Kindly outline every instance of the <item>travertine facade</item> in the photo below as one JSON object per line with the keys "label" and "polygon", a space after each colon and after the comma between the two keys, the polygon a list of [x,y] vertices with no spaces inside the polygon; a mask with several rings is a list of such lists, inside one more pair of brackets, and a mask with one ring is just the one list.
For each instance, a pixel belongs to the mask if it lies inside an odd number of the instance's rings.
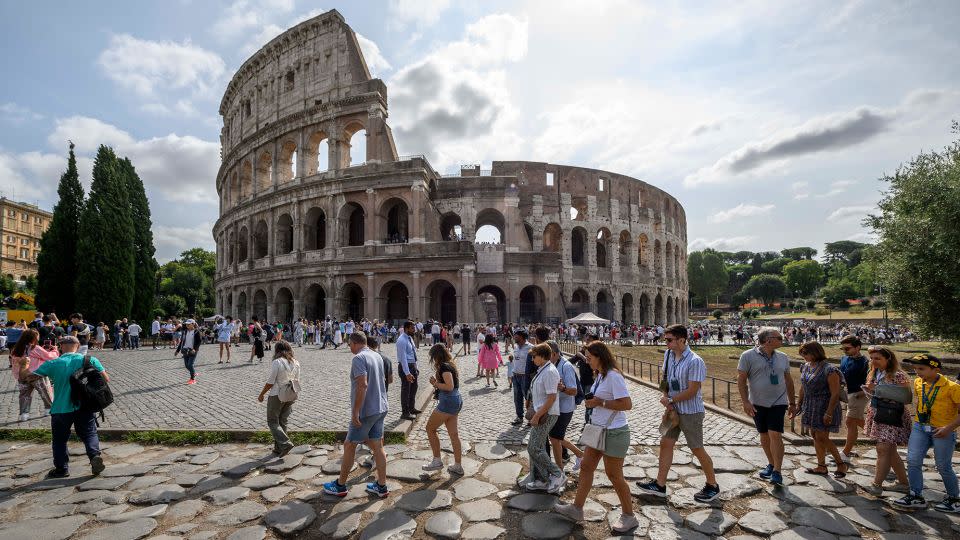
{"label": "travertine facade", "polygon": [[[216,182],[222,208],[214,229],[218,266],[216,284],[218,310],[245,320],[254,315],[274,320],[326,316],[398,320],[406,317],[447,321],[561,320],[584,311],[627,322],[668,323],[687,319],[686,222],[683,209],[674,197],[642,181],[607,171],[534,162],[494,162],[490,171],[465,166],[457,176],[439,176],[423,156],[398,156],[387,119],[387,88],[381,80],[371,78],[354,34],[337,11],[332,11],[302,23],[278,36],[243,64],[230,83],[222,100],[222,162]],[[485,224],[498,228],[502,239],[500,244],[474,244],[476,231]],[[365,157],[350,154],[359,138],[365,137]]]}
{"label": "travertine facade", "polygon": [[40,239],[48,227],[52,218],[52,214],[31,204],[11,200],[0,196],[0,232],[3,244],[0,260],[0,273],[21,281],[37,273],[37,258],[40,252]]}

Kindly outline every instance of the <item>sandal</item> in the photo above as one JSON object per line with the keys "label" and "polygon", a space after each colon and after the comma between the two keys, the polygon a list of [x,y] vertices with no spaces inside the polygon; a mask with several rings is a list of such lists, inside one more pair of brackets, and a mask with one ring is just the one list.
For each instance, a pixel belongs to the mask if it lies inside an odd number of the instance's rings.
{"label": "sandal", "polygon": [[825,476],[829,475],[829,472],[825,464],[818,464],[818,466],[814,468],[806,468],[805,472],[812,475],[816,475]]}
{"label": "sandal", "polygon": [[[837,470],[834,474],[834,478],[839,479],[844,478],[849,470],[849,466],[844,463],[838,465]],[[841,469],[842,466],[842,471]]]}

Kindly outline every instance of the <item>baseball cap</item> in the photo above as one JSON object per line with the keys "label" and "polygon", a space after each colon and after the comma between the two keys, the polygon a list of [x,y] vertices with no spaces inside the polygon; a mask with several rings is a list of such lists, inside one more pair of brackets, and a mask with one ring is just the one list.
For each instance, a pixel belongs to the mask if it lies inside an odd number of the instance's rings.
{"label": "baseball cap", "polygon": [[910,358],[904,360],[904,363],[915,365],[924,365],[938,369],[942,367],[940,359],[932,355],[924,353],[917,354]]}
{"label": "baseball cap", "polygon": [[196,324],[196,321],[193,319],[187,319],[185,322],[185,324]]}

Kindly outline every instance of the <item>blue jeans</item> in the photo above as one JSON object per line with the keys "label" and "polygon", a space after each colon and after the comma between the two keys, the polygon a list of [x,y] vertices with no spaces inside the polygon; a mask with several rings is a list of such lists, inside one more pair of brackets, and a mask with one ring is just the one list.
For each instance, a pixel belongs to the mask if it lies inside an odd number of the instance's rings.
{"label": "blue jeans", "polygon": [[513,373],[513,394],[516,416],[518,418],[524,418],[525,408],[525,400],[527,392],[529,388],[529,379],[526,374]]}
{"label": "blue jeans", "polygon": [[93,412],[85,412],[76,411],[69,413],[61,413],[51,414],[52,449],[54,466],[59,470],[67,470],[69,458],[67,442],[73,426],[78,437],[84,444],[87,456],[91,458],[100,454],[99,442],[95,417]]}
{"label": "blue jeans", "polygon": [[949,497],[959,497],[958,480],[952,466],[952,457],[956,441],[956,433],[954,432],[943,438],[935,438],[932,433],[927,433],[923,431],[920,424],[915,422],[908,443],[907,469],[910,488],[914,494],[921,495],[923,488],[923,479],[922,466],[925,455],[932,445],[936,467],[944,483],[945,489]]}
{"label": "blue jeans", "polygon": [[183,357],[185,368],[189,371],[190,379],[195,379],[195,373],[194,364],[197,354],[193,353],[191,354],[185,354]]}

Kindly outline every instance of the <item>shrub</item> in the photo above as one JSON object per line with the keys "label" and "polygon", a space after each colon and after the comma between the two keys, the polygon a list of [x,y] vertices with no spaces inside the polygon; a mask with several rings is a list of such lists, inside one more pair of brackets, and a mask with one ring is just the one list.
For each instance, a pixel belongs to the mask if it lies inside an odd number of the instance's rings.
{"label": "shrub", "polygon": [[873,306],[877,308],[881,308],[886,307],[887,303],[883,300],[877,300],[873,302]]}
{"label": "shrub", "polygon": [[741,313],[742,318],[747,319],[753,318],[752,317],[753,313],[753,309],[744,309]]}
{"label": "shrub", "polygon": [[868,307],[872,304],[870,298],[865,297],[859,299],[860,303],[861,306]]}
{"label": "shrub", "polygon": [[822,316],[827,315],[831,313],[831,310],[827,308],[819,307],[815,309],[815,314],[819,316]]}
{"label": "shrub", "polygon": [[722,319],[723,315],[723,311],[721,309],[717,309],[712,312],[712,316],[716,319],[718,320]]}
{"label": "shrub", "polygon": [[816,306],[816,300],[814,299],[808,299],[805,301],[805,305],[807,309],[814,309]]}
{"label": "shrub", "polygon": [[762,312],[760,309],[754,308],[752,311],[752,318],[758,318],[761,316]]}
{"label": "shrub", "polygon": [[859,306],[852,306],[849,308],[849,312],[852,313],[857,314],[861,314],[865,312],[865,307],[861,305],[857,305]]}

